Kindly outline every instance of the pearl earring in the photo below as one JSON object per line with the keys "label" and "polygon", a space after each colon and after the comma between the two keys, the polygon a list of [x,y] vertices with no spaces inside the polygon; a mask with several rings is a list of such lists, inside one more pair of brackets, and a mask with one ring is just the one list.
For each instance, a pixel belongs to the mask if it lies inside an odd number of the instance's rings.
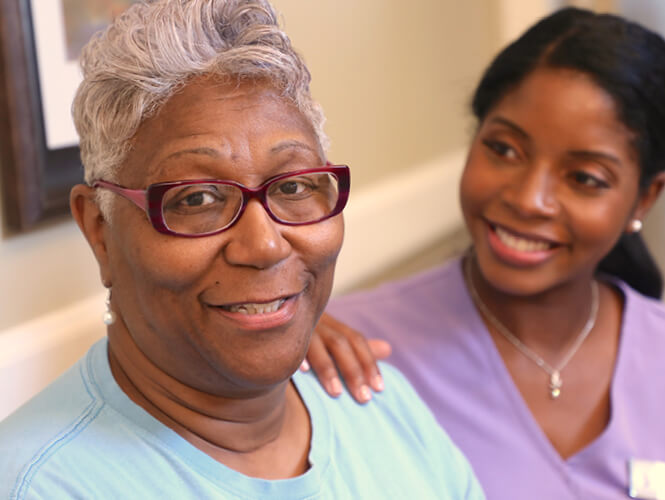
{"label": "pearl earring", "polygon": [[113,324],[116,320],[116,313],[112,310],[110,306],[111,292],[110,288],[109,288],[107,297],[105,301],[106,309],[102,317],[103,323],[108,326]]}
{"label": "pearl earring", "polygon": [[633,219],[630,223],[630,228],[631,232],[637,233],[638,232],[642,229],[643,225],[641,220],[637,219]]}

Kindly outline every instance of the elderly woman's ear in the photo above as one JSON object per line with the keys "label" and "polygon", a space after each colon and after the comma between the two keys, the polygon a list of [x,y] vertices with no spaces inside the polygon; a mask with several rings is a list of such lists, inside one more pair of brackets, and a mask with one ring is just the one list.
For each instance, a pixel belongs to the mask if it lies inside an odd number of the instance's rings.
{"label": "elderly woman's ear", "polygon": [[95,199],[95,190],[89,186],[82,184],[78,184],[73,187],[70,193],[70,206],[71,212],[76,222],[89,244],[99,265],[101,279],[104,286],[109,287],[112,285],[112,280],[108,258],[105,229],[106,230],[108,225]]}

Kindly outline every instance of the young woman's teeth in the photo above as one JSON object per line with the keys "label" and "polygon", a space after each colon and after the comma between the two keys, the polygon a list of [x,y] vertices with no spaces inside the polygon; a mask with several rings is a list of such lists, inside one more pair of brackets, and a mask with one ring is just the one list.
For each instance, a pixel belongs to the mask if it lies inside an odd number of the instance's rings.
{"label": "young woman's teeth", "polygon": [[541,241],[536,241],[518,237],[496,226],[495,232],[499,239],[507,246],[521,252],[531,252],[544,251],[549,249],[551,245],[548,243]]}
{"label": "young woman's teeth", "polygon": [[237,312],[248,315],[269,313],[277,311],[285,301],[285,299],[279,299],[272,302],[263,304],[249,303],[233,305],[224,308],[232,312]]}

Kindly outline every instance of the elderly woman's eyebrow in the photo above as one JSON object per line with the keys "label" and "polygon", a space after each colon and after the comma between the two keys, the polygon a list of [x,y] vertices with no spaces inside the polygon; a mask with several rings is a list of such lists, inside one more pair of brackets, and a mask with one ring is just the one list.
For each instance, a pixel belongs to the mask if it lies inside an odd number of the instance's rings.
{"label": "elderly woman's eyebrow", "polygon": [[192,154],[203,155],[208,156],[214,158],[218,158],[222,156],[221,152],[213,148],[207,147],[199,147],[195,148],[190,148],[182,150],[177,151],[167,156],[164,160],[176,158],[188,154]]}
{"label": "elderly woman's eyebrow", "polygon": [[319,152],[310,145],[300,141],[296,140],[288,140],[279,143],[270,149],[270,153],[275,154],[285,150],[292,149],[304,149],[310,152],[317,153]]}
{"label": "elderly woman's eyebrow", "polygon": [[[203,155],[211,157],[216,159],[221,157],[222,155],[221,151],[208,147],[197,147],[195,148],[189,148],[177,151],[172,153],[165,158],[165,160],[176,158],[188,154]],[[317,153],[317,150],[311,146],[303,142],[296,140],[288,140],[279,143],[270,149],[270,154],[276,154],[285,150],[292,149],[303,149],[313,153]]]}

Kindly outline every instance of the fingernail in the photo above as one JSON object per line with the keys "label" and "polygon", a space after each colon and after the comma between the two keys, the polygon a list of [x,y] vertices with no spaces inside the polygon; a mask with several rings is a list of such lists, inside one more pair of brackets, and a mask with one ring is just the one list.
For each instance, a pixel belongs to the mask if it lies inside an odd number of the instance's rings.
{"label": "fingernail", "polygon": [[332,379],[331,378],[329,385],[330,391],[333,395],[337,396],[341,394],[342,392],[342,385],[340,379],[336,377]]}
{"label": "fingernail", "polygon": [[359,395],[359,400],[364,403],[364,402],[368,402],[371,398],[371,392],[368,386],[366,385],[362,385],[358,391]]}
{"label": "fingernail", "polygon": [[307,360],[305,359],[304,359],[301,364],[300,369],[301,371],[305,372],[310,370],[310,366]]}
{"label": "fingernail", "polygon": [[383,379],[381,375],[377,375],[373,377],[372,382],[372,386],[374,390],[380,392],[384,390],[384,383]]}

